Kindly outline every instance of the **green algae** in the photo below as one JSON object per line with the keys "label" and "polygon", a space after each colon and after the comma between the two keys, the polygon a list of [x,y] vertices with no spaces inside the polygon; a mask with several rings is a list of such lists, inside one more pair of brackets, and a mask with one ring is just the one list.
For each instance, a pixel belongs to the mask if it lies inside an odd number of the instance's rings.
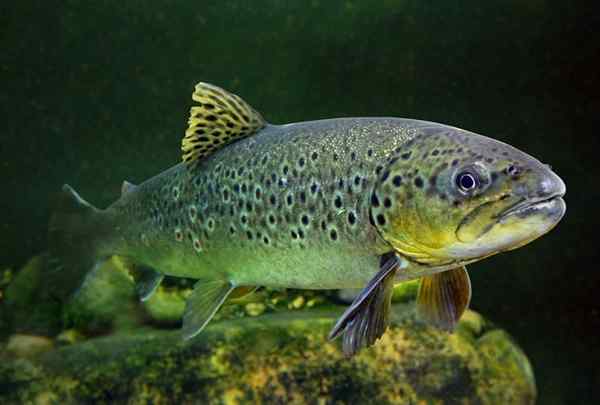
{"label": "green algae", "polygon": [[[147,329],[131,333],[119,333],[60,348],[41,355],[34,361],[23,362],[21,358],[3,365],[0,372],[11,389],[0,393],[5,399],[26,402],[49,396],[67,403],[91,402],[104,403],[216,403],[360,403],[375,402],[385,404],[412,403],[420,400],[426,403],[467,403],[496,404],[500,398],[506,403],[535,403],[535,386],[526,358],[506,334],[498,329],[481,329],[479,337],[445,333],[416,322],[412,304],[395,304],[393,308],[393,325],[374,347],[350,359],[343,358],[339,341],[327,342],[326,335],[342,308],[281,312],[211,323],[199,337],[189,342],[182,342],[178,331]],[[465,325],[463,334],[472,329]],[[7,378],[8,369],[14,377]]]}
{"label": "green algae", "polygon": [[[115,257],[103,264],[102,271],[69,301],[43,315],[52,318],[41,323],[56,325],[47,335],[54,339],[36,337],[40,315],[27,319],[24,309],[43,303],[45,262],[43,254],[19,271],[5,290],[7,299],[1,304],[20,315],[12,318],[10,345],[0,345],[0,403],[109,403],[138,404],[205,403],[212,404],[273,403],[360,403],[375,402],[383,404],[424,403],[534,403],[536,395],[535,381],[527,358],[507,334],[475,312],[467,310],[452,335],[432,328],[416,319],[414,301],[419,285],[415,282],[403,283],[395,287],[391,327],[375,346],[350,359],[344,358],[339,341],[327,341],[327,333],[343,310],[333,292],[262,289],[228,302],[201,335],[184,343],[178,329],[185,300],[193,283],[169,279],[148,302],[140,303],[135,295],[132,278],[126,263]],[[30,334],[17,335],[14,331],[26,331]]]}

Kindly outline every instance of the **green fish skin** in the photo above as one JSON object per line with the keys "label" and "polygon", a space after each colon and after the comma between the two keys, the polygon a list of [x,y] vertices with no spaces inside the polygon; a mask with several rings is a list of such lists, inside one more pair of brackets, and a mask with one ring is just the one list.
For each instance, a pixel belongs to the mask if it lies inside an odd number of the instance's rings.
{"label": "green fish skin", "polygon": [[[418,120],[394,118],[341,118],[281,125],[266,124],[257,113],[238,99],[221,105],[234,116],[256,118],[254,128],[242,123],[228,140],[225,131],[234,124],[226,120],[213,126],[210,139],[200,138],[214,148],[192,147],[198,128],[206,128],[212,116],[198,124],[191,121],[199,110],[192,110],[185,161],[136,186],[125,181],[121,197],[104,211],[91,206],[66,184],[50,224],[51,251],[66,266],[92,269],[97,262],[116,254],[151,269],[144,279],[143,294],[147,299],[165,275],[200,279],[184,315],[184,334],[187,338],[199,333],[234,287],[261,286],[312,289],[363,288],[385,267],[386,274],[376,277],[377,282],[389,283],[422,277],[432,277],[447,270],[464,269],[464,265],[525,244],[553,229],[565,213],[565,184],[549,167],[513,147],[487,137],[445,125]],[[447,321],[453,300],[439,300],[444,283],[427,283],[433,286],[423,299],[426,308],[434,308],[428,317],[442,316]],[[375,341],[387,327],[384,321],[367,340],[352,340],[359,332],[347,329],[349,355]],[[363,300],[381,290],[387,298],[390,288],[370,288],[349,317],[366,315],[359,305],[379,305],[389,298]],[[471,296],[468,275],[461,283],[460,311],[450,314],[456,319]],[[190,154],[196,150],[207,151],[205,156]],[[382,257],[393,261],[384,266]]]}

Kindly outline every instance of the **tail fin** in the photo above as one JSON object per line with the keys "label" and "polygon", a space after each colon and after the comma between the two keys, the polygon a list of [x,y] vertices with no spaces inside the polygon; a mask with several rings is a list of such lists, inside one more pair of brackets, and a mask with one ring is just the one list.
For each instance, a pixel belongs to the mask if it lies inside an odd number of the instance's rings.
{"label": "tail fin", "polygon": [[55,209],[49,224],[49,240],[50,256],[48,280],[51,285],[52,295],[62,300],[78,289],[88,272],[107,258],[101,256],[99,241],[106,237],[107,223],[104,212],[99,210],[81,198],[73,188],[65,184],[57,198]]}

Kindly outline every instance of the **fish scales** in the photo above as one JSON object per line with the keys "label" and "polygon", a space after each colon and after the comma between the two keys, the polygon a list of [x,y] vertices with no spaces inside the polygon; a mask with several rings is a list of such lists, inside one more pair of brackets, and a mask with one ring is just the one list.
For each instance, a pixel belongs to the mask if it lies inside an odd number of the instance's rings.
{"label": "fish scales", "polygon": [[[335,119],[280,126],[268,126],[256,135],[233,144],[217,152],[189,172],[183,164],[143,184],[131,200],[117,202],[113,208],[126,221],[143,226],[128,226],[126,255],[136,245],[140,245],[136,251],[144,252],[149,247],[167,246],[182,256],[176,261],[170,255],[157,257],[154,251],[146,261],[158,266],[168,275],[198,278],[216,273],[225,275],[241,285],[260,285],[301,288],[346,288],[363,286],[373,274],[365,269],[377,269],[375,255],[390,249],[369,223],[369,200],[378,174],[389,159],[389,153],[417,135],[427,124],[419,121],[386,118],[382,119]],[[311,269],[300,272],[298,268]]]}
{"label": "fish scales", "polygon": [[186,302],[181,335],[188,340],[200,333],[230,294],[237,296],[260,286],[314,289],[363,288],[329,333],[331,339],[341,335],[343,350],[348,356],[373,343],[384,333],[389,323],[393,285],[407,279],[421,278],[416,307],[419,318],[430,324],[451,332],[470,303],[471,285],[466,265],[498,253],[521,247],[550,231],[565,214],[565,183],[546,165],[510,145],[444,124],[400,118],[343,118],[273,126],[241,98],[213,85],[200,82],[195,88],[188,126],[181,144],[182,162],[137,186],[124,180],[120,199],[103,211],[82,199],[70,186],[64,185],[48,228],[52,262],[70,271],[50,271],[55,294],[72,291],[100,271],[99,263],[116,254],[138,265],[132,270],[140,300],[148,300],[160,285],[165,275],[198,279]]}

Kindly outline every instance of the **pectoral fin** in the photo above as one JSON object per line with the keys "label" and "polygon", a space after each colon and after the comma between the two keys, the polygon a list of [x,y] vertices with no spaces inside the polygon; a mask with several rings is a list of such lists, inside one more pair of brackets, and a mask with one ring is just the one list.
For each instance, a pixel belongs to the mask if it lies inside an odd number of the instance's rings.
{"label": "pectoral fin", "polygon": [[200,280],[195,285],[192,294],[188,297],[183,318],[183,325],[182,332],[184,339],[189,339],[200,333],[226,299],[230,293],[234,290],[234,286],[227,280]]}
{"label": "pectoral fin", "polygon": [[393,280],[398,267],[398,262],[394,254],[385,254],[381,259],[379,272],[375,275],[340,318],[329,334],[329,339],[333,339],[343,332],[343,350],[346,356],[351,356],[363,347],[367,347],[373,344],[385,331],[389,323],[389,316],[391,305],[391,298],[393,291]]}
{"label": "pectoral fin", "polygon": [[471,289],[470,280],[465,266],[428,276],[422,277],[417,298],[417,312],[420,318],[429,323],[443,330],[451,331],[455,328],[456,324],[466,309],[468,308],[471,296]]}

